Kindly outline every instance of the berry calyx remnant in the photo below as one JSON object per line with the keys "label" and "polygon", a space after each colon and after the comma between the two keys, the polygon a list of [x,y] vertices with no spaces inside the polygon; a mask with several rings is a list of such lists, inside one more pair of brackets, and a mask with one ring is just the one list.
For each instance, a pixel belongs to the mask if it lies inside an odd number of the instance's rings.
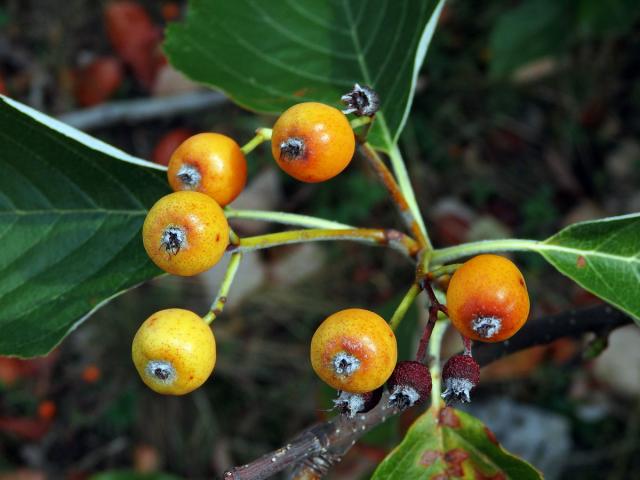
{"label": "berry calyx remnant", "polygon": [[334,107],[316,102],[306,102],[292,106],[278,118],[272,129],[271,145],[273,157],[281,168],[287,173],[300,181],[312,183],[325,181],[337,175],[347,167],[353,157],[355,149],[355,138],[352,128],[344,114]]}
{"label": "berry calyx remnant", "polygon": [[382,386],[392,373],[397,359],[397,345],[395,335],[385,320],[375,313],[364,309],[353,308],[337,312],[325,319],[313,335],[310,348],[310,357],[313,369],[322,380],[335,389],[350,393],[365,393],[373,391]]}
{"label": "berry calyx remnant", "polygon": [[212,198],[199,192],[182,191],[169,194],[162,198],[149,210],[143,226],[143,242],[146,252],[154,263],[163,270],[172,274],[186,276],[195,275],[209,269],[218,262],[223,255],[229,243],[229,228],[224,212]]}
{"label": "berry calyx remnant", "polygon": [[441,396],[447,404],[458,402],[467,403],[471,401],[471,391],[478,385],[480,378],[480,366],[471,355],[460,354],[451,357],[445,364],[442,371],[442,378],[444,390]]}
{"label": "berry calyx remnant", "polygon": [[182,395],[190,392],[202,385],[212,373],[216,360],[216,347],[214,335],[210,327],[195,313],[182,309],[166,309],[154,313],[140,326],[133,340],[132,347],[132,359],[141,378],[147,386],[158,393],[173,395]]}
{"label": "berry calyx remnant", "polygon": [[432,387],[432,378],[428,367],[421,362],[413,361],[400,361],[396,366],[387,383],[387,387],[390,393],[388,402],[391,407],[402,410],[422,403],[429,397]]}
{"label": "berry calyx remnant", "polygon": [[483,254],[470,259],[457,269],[450,281],[446,296],[448,312],[453,324],[464,336],[476,341],[497,342],[511,338],[524,324],[528,317],[530,305],[525,281],[519,269],[507,258],[490,254]]}
{"label": "berry calyx remnant", "polygon": [[168,166],[167,174],[169,183],[174,191],[191,190],[201,192],[211,197],[221,206],[225,206],[233,201],[242,191],[246,183],[247,175],[247,165],[245,156],[236,142],[228,136],[216,133],[201,133],[192,136],[183,142],[174,152],[171,156]]}
{"label": "berry calyx remnant", "polygon": [[380,387],[373,391],[362,393],[351,393],[344,391],[339,391],[337,399],[333,400],[334,405],[341,413],[349,418],[353,418],[357,413],[366,413],[375,407],[379,402],[382,396],[383,388]]}
{"label": "berry calyx remnant", "polygon": [[367,116],[372,117],[379,110],[380,103],[378,94],[369,86],[362,86],[357,83],[354,86],[353,90],[342,96],[341,99],[347,108],[343,110],[343,114],[348,114],[353,113],[358,116]]}

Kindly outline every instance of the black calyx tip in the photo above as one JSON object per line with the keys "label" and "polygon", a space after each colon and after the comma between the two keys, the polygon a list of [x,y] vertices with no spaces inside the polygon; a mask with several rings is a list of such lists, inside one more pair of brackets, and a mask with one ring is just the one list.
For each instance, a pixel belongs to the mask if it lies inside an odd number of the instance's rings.
{"label": "black calyx tip", "polygon": [[442,397],[448,405],[455,402],[466,403],[471,402],[471,393],[479,383],[480,377],[480,366],[471,355],[462,354],[451,357],[445,364],[442,371],[442,378],[444,390]]}
{"label": "black calyx tip", "polygon": [[431,375],[428,367],[420,362],[414,361],[402,361],[398,362],[392,374],[387,382],[387,387],[390,393],[388,402],[390,407],[402,410],[423,403],[430,396],[432,385]]}
{"label": "black calyx tip", "polygon": [[341,97],[342,102],[348,107],[343,110],[343,113],[348,114],[353,113],[358,116],[366,116],[373,117],[378,110],[380,105],[378,94],[369,86],[362,86],[356,83],[351,91]]}
{"label": "black calyx tip", "polygon": [[303,139],[298,137],[290,137],[283,141],[280,145],[280,157],[289,160],[296,160],[304,157],[305,153],[305,143]]}
{"label": "black calyx tip", "polygon": [[351,393],[343,391],[340,391],[337,398],[333,401],[335,407],[343,415],[352,418],[357,414],[367,412],[374,408],[379,402],[382,396],[383,388],[381,387],[371,392],[361,393]]}
{"label": "black calyx tip", "polygon": [[168,226],[163,233],[160,242],[160,247],[164,249],[166,252],[175,256],[179,253],[181,249],[185,247],[186,243],[186,234],[183,228],[176,226]]}

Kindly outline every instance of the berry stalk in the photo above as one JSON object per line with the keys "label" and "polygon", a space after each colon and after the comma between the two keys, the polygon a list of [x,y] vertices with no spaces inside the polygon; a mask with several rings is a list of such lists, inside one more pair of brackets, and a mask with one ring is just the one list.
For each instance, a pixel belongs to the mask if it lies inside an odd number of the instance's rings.
{"label": "berry stalk", "polygon": [[256,134],[251,140],[241,147],[241,150],[243,154],[247,155],[264,142],[270,140],[272,135],[272,130],[268,128],[259,128],[256,130]]}
{"label": "berry stalk", "polygon": [[366,143],[360,146],[360,150],[367,159],[369,163],[388,192],[392,201],[396,206],[400,214],[403,221],[422,248],[432,249],[431,243],[420,226],[417,219],[414,215],[405,196],[393,175],[375,150],[370,145]]}
{"label": "berry stalk", "polygon": [[212,304],[208,313],[203,317],[204,323],[210,324],[221,314],[227,301],[228,295],[232,284],[242,259],[243,253],[241,252],[234,252],[231,256],[225,275],[216,297]]}
{"label": "berry stalk", "polygon": [[391,329],[395,331],[402,321],[411,305],[412,305],[415,299],[419,294],[422,289],[420,285],[416,282],[412,284],[412,285],[403,298],[393,314],[389,322]]}
{"label": "berry stalk", "polygon": [[238,210],[227,207],[225,210],[225,214],[228,219],[235,218],[270,222],[307,228],[334,229],[354,229],[355,227],[345,224],[312,216],[275,211],[251,210]]}

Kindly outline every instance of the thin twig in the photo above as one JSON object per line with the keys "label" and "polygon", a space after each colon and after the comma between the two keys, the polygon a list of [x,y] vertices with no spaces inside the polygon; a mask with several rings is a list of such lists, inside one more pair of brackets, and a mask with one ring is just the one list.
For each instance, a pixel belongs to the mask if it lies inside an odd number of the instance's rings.
{"label": "thin twig", "polygon": [[[387,407],[384,396],[379,405],[370,412],[356,416],[353,420],[338,416],[326,422],[315,425],[305,430],[283,449],[279,449],[249,464],[229,470],[225,475],[225,480],[253,480],[264,479],[297,463],[300,469],[308,469],[310,465],[315,465],[313,472],[317,472],[316,478],[325,473],[330,466],[336,463],[363,434],[399,412]],[[568,312],[531,321],[513,338],[501,343],[483,343],[476,346],[474,356],[481,366],[485,366],[494,361],[507,355],[535,345],[547,344],[561,337],[579,337],[588,332],[604,332],[632,322],[632,317],[607,305],[601,305],[584,310]]]}
{"label": "thin twig", "polygon": [[262,235],[242,238],[238,245],[232,245],[228,246],[228,251],[249,251],[274,247],[289,244],[323,241],[350,240],[380,246],[387,246],[398,251],[413,260],[419,250],[418,244],[410,237],[398,231],[389,229],[385,230],[381,229],[307,229],[305,230],[294,230]]}
{"label": "thin twig", "polygon": [[130,124],[205,110],[221,105],[227,101],[226,97],[220,93],[209,91],[197,91],[166,97],[155,97],[130,100],[114,101],[97,106],[60,115],[58,119],[63,122],[81,130],[88,131],[111,126],[117,124]]}
{"label": "thin twig", "polygon": [[404,223],[418,242],[422,248],[427,248],[431,249],[430,243],[420,227],[411,209],[394,176],[374,149],[370,145],[365,143],[358,147],[367,160],[388,192],[392,201],[396,206]]}

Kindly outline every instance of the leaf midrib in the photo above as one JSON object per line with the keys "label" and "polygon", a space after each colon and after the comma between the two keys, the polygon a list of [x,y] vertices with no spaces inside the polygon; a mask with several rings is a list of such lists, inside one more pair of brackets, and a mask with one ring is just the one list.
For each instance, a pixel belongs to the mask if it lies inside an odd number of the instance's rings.
{"label": "leaf midrib", "polygon": [[534,249],[544,254],[544,251],[548,251],[566,253],[581,256],[593,256],[620,262],[631,263],[636,263],[640,264],[640,258],[636,255],[631,257],[604,253],[597,250],[584,250],[568,247],[562,247],[557,245],[545,243],[538,243]]}

